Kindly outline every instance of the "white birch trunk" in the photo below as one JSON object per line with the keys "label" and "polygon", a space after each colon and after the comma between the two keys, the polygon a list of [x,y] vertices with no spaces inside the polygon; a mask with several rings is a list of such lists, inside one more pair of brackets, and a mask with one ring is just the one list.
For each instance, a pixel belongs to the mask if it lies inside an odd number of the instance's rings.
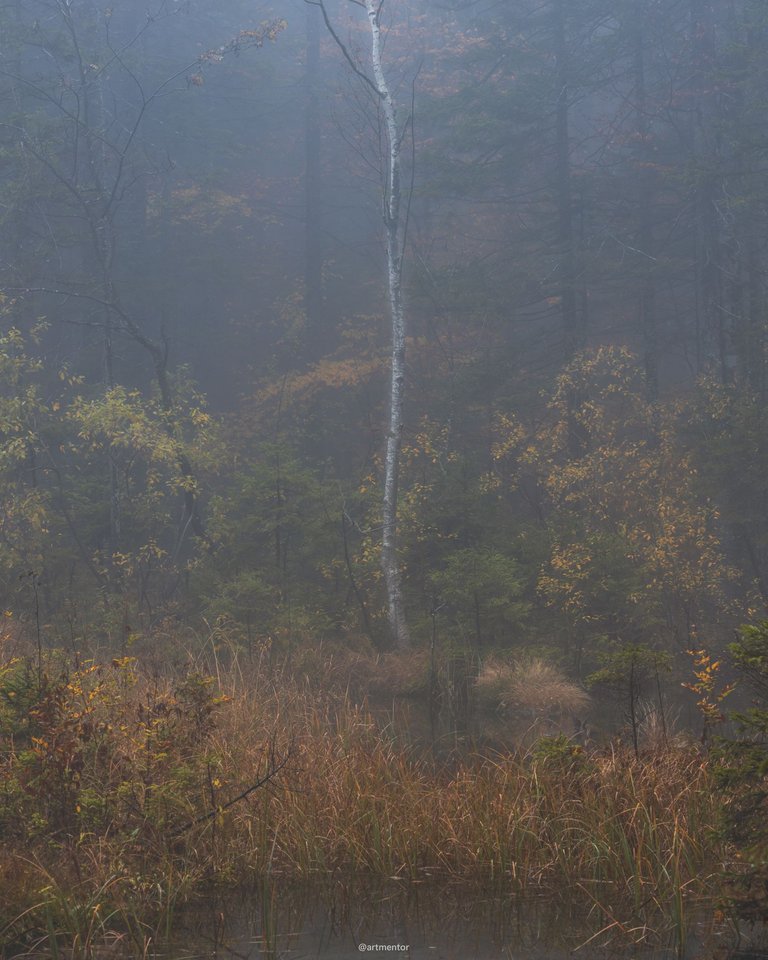
{"label": "white birch trunk", "polygon": [[370,26],[374,82],[379,95],[385,124],[388,153],[384,178],[382,208],[386,237],[389,301],[392,332],[389,422],[386,445],[381,564],[386,587],[389,625],[393,641],[400,650],[410,648],[410,640],[404,608],[401,571],[398,555],[398,536],[397,517],[399,465],[403,426],[403,413],[405,386],[405,358],[406,322],[402,289],[403,229],[401,211],[401,137],[398,131],[394,105],[382,63],[382,49],[379,16],[382,4],[379,0],[364,0]]}

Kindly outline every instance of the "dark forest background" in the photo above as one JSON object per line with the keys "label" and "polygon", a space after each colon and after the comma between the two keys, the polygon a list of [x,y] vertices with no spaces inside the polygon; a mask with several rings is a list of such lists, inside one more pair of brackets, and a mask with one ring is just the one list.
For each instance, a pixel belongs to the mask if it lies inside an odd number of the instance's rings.
{"label": "dark forest background", "polygon": [[[389,328],[381,219],[382,131],[379,105],[327,32],[318,7],[299,3],[50,0],[11,0],[0,7],[0,280],[3,292],[0,349],[0,587],[6,617],[67,645],[95,636],[120,649],[159,638],[180,621],[286,651],[319,644],[386,649],[389,643],[379,563],[382,460],[388,396]],[[412,644],[454,651],[543,655],[583,678],[613,649],[670,654],[689,670],[688,649],[719,648],[744,621],[764,614],[768,589],[768,12],[763,0],[387,0],[385,57],[402,124],[408,232],[405,269],[409,325],[406,418],[400,468],[400,554]],[[367,22],[358,4],[329,0],[327,12],[352,59],[367,70]]]}

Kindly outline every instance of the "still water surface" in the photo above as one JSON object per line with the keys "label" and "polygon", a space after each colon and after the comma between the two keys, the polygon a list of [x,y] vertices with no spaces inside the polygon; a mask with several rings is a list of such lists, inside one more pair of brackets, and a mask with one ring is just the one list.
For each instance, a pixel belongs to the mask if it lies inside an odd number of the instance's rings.
{"label": "still water surface", "polygon": [[747,928],[737,933],[732,924],[716,920],[715,910],[700,907],[691,913],[682,932],[670,929],[661,919],[645,918],[645,926],[622,919],[621,926],[596,910],[543,899],[522,899],[452,887],[397,883],[373,888],[344,881],[321,890],[316,888],[270,885],[235,903],[209,902],[179,916],[173,943],[155,955],[170,960],[198,958],[245,960],[350,960],[361,957],[418,960],[699,960],[768,960],[768,939]]}

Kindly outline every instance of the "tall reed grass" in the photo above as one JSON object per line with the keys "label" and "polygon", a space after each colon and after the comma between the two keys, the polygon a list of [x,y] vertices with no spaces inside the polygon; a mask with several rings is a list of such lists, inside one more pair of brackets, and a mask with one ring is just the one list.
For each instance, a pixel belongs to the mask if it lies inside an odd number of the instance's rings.
{"label": "tall reed grass", "polygon": [[[405,746],[393,728],[384,726],[341,685],[319,692],[312,681],[281,671],[213,666],[221,692],[215,714],[194,703],[200,728],[176,757],[173,737],[162,726],[179,706],[179,681],[135,676],[133,682],[112,682],[99,716],[101,738],[92,750],[71,750],[80,765],[69,800],[78,810],[71,823],[81,824],[83,803],[98,809],[98,829],[63,829],[48,835],[10,821],[6,845],[0,849],[0,928],[5,942],[66,942],[85,957],[89,944],[114,938],[140,954],[160,921],[167,923],[177,903],[211,884],[233,888],[270,876],[300,878],[363,874],[375,877],[438,878],[501,886],[513,893],[569,894],[612,924],[644,930],[656,922],[682,924],[688,900],[711,892],[723,853],[712,831],[718,812],[706,759],[693,748],[658,749],[638,759],[619,747],[588,753],[571,746],[548,752],[458,757],[438,764],[426,750]],[[0,787],[7,795],[31,762],[28,749],[9,744],[2,763]],[[248,792],[274,765],[279,756],[285,763],[261,788]],[[38,816],[28,790],[22,807],[25,818]]]}
{"label": "tall reed grass", "polygon": [[[232,709],[214,737],[228,770],[258,769],[266,735],[294,744],[293,760],[279,784],[231,814],[224,835],[240,851],[242,871],[258,874],[268,870],[294,874],[343,869],[415,877],[426,871],[464,879],[508,879],[521,889],[611,881],[646,897],[652,890],[660,898],[680,886],[698,883],[717,859],[706,829],[716,812],[706,761],[694,750],[656,751],[637,760],[620,748],[587,755],[575,748],[552,758],[515,754],[490,758],[471,755],[442,768],[413,748],[404,750],[391,735],[384,734],[365,708],[343,699],[320,701],[294,689],[272,690],[270,696],[255,688],[233,691]],[[269,846],[242,841],[254,836],[254,823]]]}

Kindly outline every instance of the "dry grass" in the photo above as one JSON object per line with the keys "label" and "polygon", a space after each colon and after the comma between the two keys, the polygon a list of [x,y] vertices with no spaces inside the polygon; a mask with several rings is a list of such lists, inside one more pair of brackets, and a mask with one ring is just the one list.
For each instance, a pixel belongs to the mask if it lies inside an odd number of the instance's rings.
{"label": "dry grass", "polygon": [[706,838],[717,813],[706,762],[695,750],[662,750],[638,760],[625,751],[614,750],[588,756],[576,750],[566,756],[536,762],[519,754],[487,759],[470,757],[450,770],[435,768],[425,759],[396,747],[378,728],[368,712],[343,698],[308,699],[300,688],[273,690],[270,696],[252,686],[235,691],[227,720],[217,733],[217,747],[229,771],[259,770],[269,740],[293,741],[293,759],[278,783],[232,813],[219,837],[221,866],[238,861],[237,875],[259,876],[268,871],[293,876],[342,871],[414,878],[433,873],[459,880],[508,882],[519,890],[571,891],[588,898],[627,896],[634,904],[666,910],[685,891],[702,890],[717,863],[718,851]]}
{"label": "dry grass", "polygon": [[482,664],[476,683],[476,692],[479,704],[485,708],[506,716],[559,719],[568,716],[582,716],[588,711],[591,701],[587,692],[567,678],[558,667],[539,658],[508,661],[490,657]]}
{"label": "dry grass", "polygon": [[[639,760],[619,750],[586,755],[576,749],[539,761],[523,755],[468,757],[446,769],[394,743],[363,706],[352,702],[346,689],[319,694],[313,683],[263,671],[224,670],[219,666],[219,682],[230,700],[220,708],[215,729],[201,743],[202,761],[189,767],[200,782],[184,786],[212,816],[181,832],[153,827],[146,836],[121,836],[117,829],[79,838],[65,847],[41,843],[2,851],[5,859],[37,863],[47,893],[37,908],[82,939],[94,925],[102,937],[127,929],[138,943],[143,921],[210,879],[233,886],[271,874],[294,878],[344,873],[417,878],[435,874],[455,881],[503,883],[518,891],[569,892],[619,924],[634,919],[646,924],[652,914],[678,922],[686,896],[705,891],[722,855],[708,830],[718,814],[706,762],[694,749],[660,750]],[[578,690],[545,665],[529,665],[526,678],[550,704],[556,688],[571,708],[584,706]],[[229,807],[227,803],[260,779],[276,751],[290,757],[273,781]],[[521,679],[499,670],[508,691]],[[96,924],[95,902],[109,922]]]}
{"label": "dry grass", "polygon": [[[255,665],[252,659],[240,668],[241,656],[234,664],[230,661],[229,666],[242,676],[243,671],[262,676],[265,670],[274,682],[302,682],[308,691],[343,691],[358,701],[365,698],[390,699],[395,697],[410,698],[423,694],[429,689],[430,661],[428,651],[417,650],[401,653],[380,653],[319,645],[296,650],[289,659],[284,658],[277,662],[271,661],[268,650],[259,651]],[[220,670],[213,669],[214,673],[222,674]]]}

